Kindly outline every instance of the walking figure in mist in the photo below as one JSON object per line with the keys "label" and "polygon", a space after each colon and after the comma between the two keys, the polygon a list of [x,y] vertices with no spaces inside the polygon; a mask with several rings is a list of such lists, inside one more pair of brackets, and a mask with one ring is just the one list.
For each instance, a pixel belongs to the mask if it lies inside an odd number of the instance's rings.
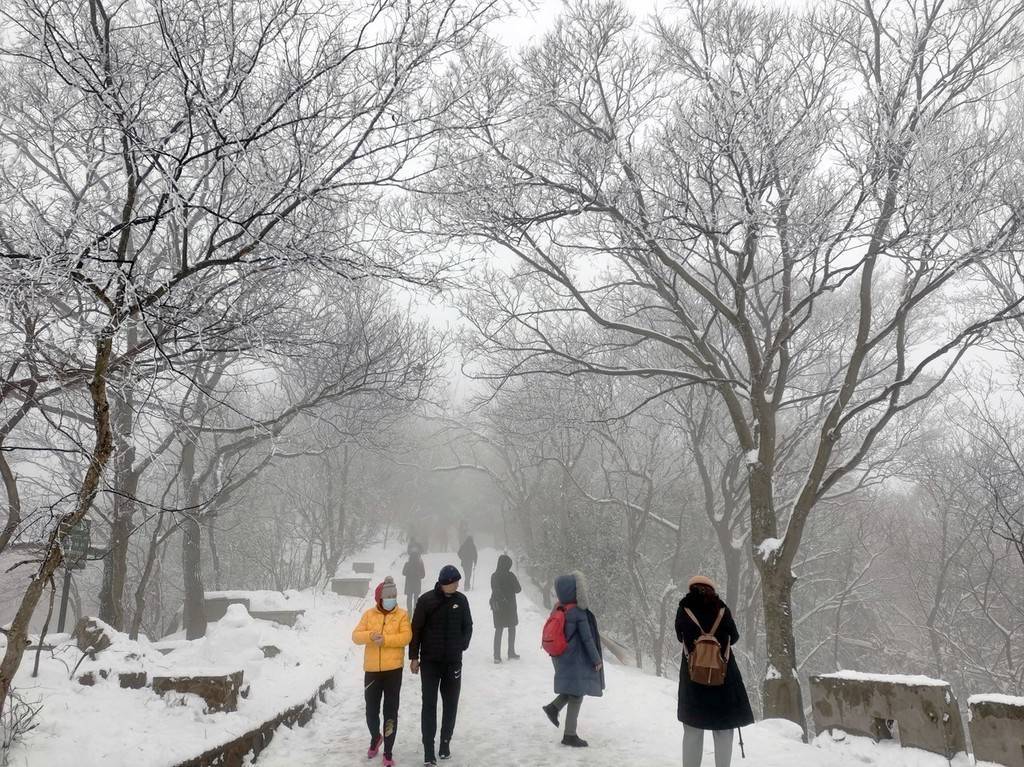
{"label": "walking figure in mist", "polygon": [[496,571],[491,575],[491,593],[490,602],[495,630],[493,645],[493,657],[496,664],[501,663],[501,647],[503,630],[508,629],[508,660],[517,660],[521,657],[515,652],[516,627],[518,623],[517,600],[516,595],[521,592],[521,585],[517,577],[512,571],[512,558],[503,553],[498,559]]}
{"label": "walking figure in mist", "polygon": [[730,767],[734,730],[753,723],[754,719],[746,689],[732,650],[739,636],[731,611],[718,596],[716,587],[712,580],[703,576],[695,576],[688,582],[688,592],[679,603],[675,623],[677,638],[683,644],[684,656],[680,671],[678,706],[678,718],[684,725],[683,748],[683,767],[701,767],[705,730],[712,730],[715,749],[715,767]]}
{"label": "walking figure in mist", "polygon": [[458,555],[464,572],[465,572],[466,590],[471,590],[473,583],[473,575],[477,563],[478,553],[472,536],[468,535],[462,543],[458,551]]}
{"label": "walking figure in mist", "polygon": [[404,591],[407,603],[407,611],[411,614],[413,610],[418,596],[422,589],[422,581],[425,576],[425,567],[421,556],[418,550],[410,550],[408,559],[403,568],[402,573],[404,577]]}
{"label": "walking figure in mist", "polygon": [[[410,643],[413,634],[408,614],[398,606],[397,587],[390,575],[375,590],[375,606],[364,613],[352,636],[353,642],[364,646],[364,693],[366,708],[366,720],[371,738],[366,758],[375,758],[383,745],[383,766],[390,767],[394,765],[392,754],[397,732],[399,704],[404,662],[404,648]],[[384,730],[381,727],[381,706],[383,700]]]}
{"label": "walking figure in mist", "polygon": [[410,668],[413,674],[421,674],[422,703],[421,724],[425,765],[435,765],[435,738],[437,727],[437,697],[440,690],[443,709],[439,744],[436,755],[445,761],[451,757],[450,742],[453,736],[461,687],[462,667],[462,655],[469,647],[473,627],[468,598],[457,591],[462,575],[454,565],[446,565],[441,570],[434,589],[421,595],[417,601],[412,621],[412,640],[409,646]]}
{"label": "walking figure in mist", "polygon": [[554,667],[554,691],[557,696],[552,702],[542,707],[549,720],[558,728],[561,709],[567,709],[562,745],[585,748],[589,744],[577,735],[578,718],[584,696],[602,697],[605,684],[601,643],[596,618],[589,608],[584,577],[579,571],[555,579],[555,590],[558,601],[544,628],[543,647],[551,654]]}

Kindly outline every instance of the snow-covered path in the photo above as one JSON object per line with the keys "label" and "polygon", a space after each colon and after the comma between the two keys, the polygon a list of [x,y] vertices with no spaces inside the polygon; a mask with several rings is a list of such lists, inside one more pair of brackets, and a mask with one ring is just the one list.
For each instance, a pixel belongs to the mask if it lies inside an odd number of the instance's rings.
{"label": "snow-covered path", "polygon": [[[518,650],[523,660],[494,665],[491,659],[492,623],[487,603],[490,573],[494,570],[497,552],[482,550],[477,587],[467,592],[474,612],[474,639],[466,656],[458,721],[452,744],[452,767],[573,767],[665,767],[681,765],[681,726],[676,719],[676,682],[609,663],[605,697],[585,699],[578,732],[591,743],[588,749],[570,749],[559,745],[561,733],[548,722],[539,707],[553,697],[551,661],[538,646],[545,613],[526,594],[521,595]],[[361,650],[355,650],[340,658],[336,690],[306,728],[280,731],[258,760],[259,767],[309,767],[368,764],[365,755],[368,739],[363,712]],[[809,746],[800,742],[798,730],[788,722],[768,721],[744,730],[747,758],[741,761],[738,746],[733,761],[734,766],[767,767],[945,767],[949,762],[923,752],[876,745],[859,738],[839,744],[826,737]],[[423,764],[419,730],[421,698],[418,679],[405,671],[395,758],[400,767]],[[372,553],[358,559],[376,559],[376,582],[391,572],[400,583],[401,562],[393,551]],[[424,556],[429,581],[444,563],[457,562],[454,555],[428,554]],[[714,765],[709,737],[704,765]],[[349,633],[352,625],[339,625],[338,630]]]}

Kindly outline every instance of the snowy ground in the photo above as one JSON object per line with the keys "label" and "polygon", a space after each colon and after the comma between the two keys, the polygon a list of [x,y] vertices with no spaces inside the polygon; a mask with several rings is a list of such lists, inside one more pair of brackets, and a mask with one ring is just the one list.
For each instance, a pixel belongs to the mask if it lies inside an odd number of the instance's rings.
{"label": "snowy ground", "polygon": [[[466,656],[458,723],[452,745],[452,766],[525,767],[617,767],[681,765],[681,726],[676,719],[676,684],[633,669],[608,665],[606,694],[601,699],[587,698],[582,709],[579,733],[591,743],[588,749],[569,749],[559,744],[561,734],[547,721],[539,707],[553,697],[551,661],[538,646],[545,613],[527,598],[521,598],[518,650],[523,660],[494,665],[491,659],[492,624],[487,604],[490,574],[494,569],[497,552],[482,551],[477,587],[467,592],[474,611],[475,631],[472,645]],[[364,724],[361,655],[350,652],[340,659],[336,690],[305,729],[281,730],[256,763],[261,767],[304,767],[363,764],[369,737]],[[741,761],[738,746],[732,763],[738,767],[951,767],[947,760],[923,752],[851,737],[838,742],[825,734],[812,745],[803,744],[794,725],[774,719],[744,730],[747,758]],[[419,732],[420,680],[406,671],[395,756],[399,766],[423,763]],[[375,551],[357,558],[376,561],[375,583],[391,572],[400,584],[401,561],[396,552]],[[444,563],[455,561],[454,555],[430,554],[424,557],[429,580]],[[353,614],[337,627],[340,634],[348,635],[357,617]],[[709,737],[704,765],[714,765]]]}
{"label": "snowy ground", "polygon": [[[42,704],[38,727],[14,747],[8,763],[14,767],[53,767],[67,763],[82,767],[167,767],[197,755],[263,723],[289,707],[308,700],[339,665],[347,666],[355,655],[348,633],[364,607],[361,600],[311,592],[250,592],[254,609],[306,609],[294,629],[250,617],[242,607],[233,607],[225,618],[211,626],[206,637],[195,642],[180,642],[180,647],[164,657],[149,642],[131,642],[124,634],[94,662],[85,660],[76,673],[99,669],[146,670],[151,674],[222,673],[243,668],[250,691],[234,713],[204,713],[202,700],[194,696],[159,696],[150,689],[128,690],[120,688],[115,676],[85,688],[70,676],[82,656],[73,643],[60,645],[52,652],[43,652],[39,677],[30,676],[35,653],[28,653],[16,678],[15,688],[27,701]],[[282,652],[268,660],[259,647],[272,644]]]}

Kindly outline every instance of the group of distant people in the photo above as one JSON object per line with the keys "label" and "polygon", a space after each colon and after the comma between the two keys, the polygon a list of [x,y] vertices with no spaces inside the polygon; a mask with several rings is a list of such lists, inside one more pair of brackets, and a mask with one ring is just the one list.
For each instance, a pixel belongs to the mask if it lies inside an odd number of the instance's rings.
{"label": "group of distant people", "polygon": [[[419,594],[426,573],[419,547],[411,542],[404,568],[406,609],[398,606],[398,587],[390,575],[375,588],[375,605],[364,613],[352,636],[355,643],[364,646],[364,689],[370,742],[366,758],[375,758],[383,750],[383,767],[392,767],[405,653],[407,647],[411,673],[420,675],[422,692],[421,727],[425,766],[450,759],[462,680],[462,657],[472,639],[473,625],[469,601],[458,589],[464,579],[468,590],[478,553],[470,536],[458,550],[463,572],[450,563],[441,568],[433,589]],[[687,594],[680,600],[675,621],[676,635],[683,647],[677,714],[683,725],[683,767],[701,767],[705,731],[713,731],[716,767],[730,766],[735,729],[754,723],[752,709],[732,648],[740,637],[734,620],[709,577],[695,576],[689,581]],[[545,626],[541,644],[553,658],[555,698],[541,708],[553,725],[563,728],[562,745],[586,748],[587,742],[578,736],[577,727],[584,696],[602,696],[605,685],[603,650],[597,620],[589,601],[584,576],[579,571],[557,577],[554,584],[557,602]],[[519,660],[515,647],[518,619],[517,596],[522,590],[510,556],[502,554],[491,577],[490,606],[494,622],[493,663],[502,664],[501,646],[507,632],[507,660]],[[440,735],[437,741],[437,696],[443,702]]]}

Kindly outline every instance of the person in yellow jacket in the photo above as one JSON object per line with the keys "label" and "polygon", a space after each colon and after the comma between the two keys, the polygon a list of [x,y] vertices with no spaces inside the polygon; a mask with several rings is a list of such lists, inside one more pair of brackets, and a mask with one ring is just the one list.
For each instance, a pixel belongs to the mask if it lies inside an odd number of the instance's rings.
{"label": "person in yellow jacket", "polygon": [[[376,605],[364,613],[352,636],[353,642],[364,646],[364,686],[367,725],[372,736],[366,758],[374,758],[383,746],[383,767],[394,767],[392,751],[396,737],[405,650],[413,637],[408,613],[397,605],[398,590],[391,576],[387,576],[375,589]],[[384,733],[381,729],[381,705],[383,699]]]}

